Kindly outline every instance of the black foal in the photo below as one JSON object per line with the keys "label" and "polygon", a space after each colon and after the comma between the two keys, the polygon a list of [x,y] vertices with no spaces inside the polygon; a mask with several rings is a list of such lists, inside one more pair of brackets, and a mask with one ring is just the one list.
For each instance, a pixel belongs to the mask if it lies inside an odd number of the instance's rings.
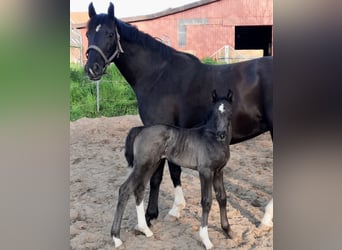
{"label": "black foal", "polygon": [[120,238],[120,226],[125,207],[129,198],[132,193],[135,193],[138,222],[136,229],[142,232],[148,237],[153,235],[152,231],[148,228],[144,213],[143,197],[145,188],[152,175],[158,167],[161,160],[165,158],[169,161],[183,167],[193,169],[199,172],[201,187],[201,194],[202,216],[201,225],[199,233],[201,239],[206,248],[209,249],[213,247],[208,235],[208,217],[212,202],[212,187],[214,187],[216,198],[219,204],[220,210],[221,225],[224,232],[229,236],[230,234],[230,228],[227,217],[226,204],[226,194],[223,182],[223,168],[226,164],[230,156],[229,147],[231,136],[232,96],[232,91],[229,90],[227,96],[218,98],[215,89],[212,93],[213,99],[213,106],[206,122],[205,125],[192,129],[188,129],[165,125],[157,125],[145,127],[138,127],[132,128],[127,137],[126,142],[126,151],[125,155],[129,165],[133,167],[133,170],[126,181],[120,186],[117,208],[111,232],[116,248],[122,244]]}

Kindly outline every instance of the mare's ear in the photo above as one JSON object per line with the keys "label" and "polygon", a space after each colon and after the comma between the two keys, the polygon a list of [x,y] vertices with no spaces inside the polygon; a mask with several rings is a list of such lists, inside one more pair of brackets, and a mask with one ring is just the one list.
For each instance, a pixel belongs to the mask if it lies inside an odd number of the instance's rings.
{"label": "mare's ear", "polygon": [[212,101],[215,102],[216,102],[217,98],[217,95],[216,90],[215,88],[212,92]]}
{"label": "mare's ear", "polygon": [[108,9],[108,16],[112,19],[114,19],[114,6],[112,2],[111,1]]}
{"label": "mare's ear", "polygon": [[94,8],[92,1],[89,5],[88,10],[88,14],[91,19],[93,16],[96,16],[96,12]]}
{"label": "mare's ear", "polygon": [[229,89],[228,91],[227,98],[228,102],[231,103],[233,102],[233,94],[232,90]]}

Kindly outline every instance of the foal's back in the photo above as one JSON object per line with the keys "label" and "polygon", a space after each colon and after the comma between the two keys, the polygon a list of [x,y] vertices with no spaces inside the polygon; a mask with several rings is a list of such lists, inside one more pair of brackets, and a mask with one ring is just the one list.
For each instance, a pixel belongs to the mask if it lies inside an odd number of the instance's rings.
{"label": "foal's back", "polygon": [[[201,166],[211,167],[215,167],[219,165],[225,165],[229,157],[229,141],[225,142],[217,141],[215,134],[207,130],[205,126],[197,128],[188,129],[165,125],[154,125],[152,126],[144,127],[136,137],[133,148],[135,160],[141,164],[157,164],[161,159],[165,158],[174,163],[186,168],[197,169]],[[134,127],[131,131],[137,130]]]}

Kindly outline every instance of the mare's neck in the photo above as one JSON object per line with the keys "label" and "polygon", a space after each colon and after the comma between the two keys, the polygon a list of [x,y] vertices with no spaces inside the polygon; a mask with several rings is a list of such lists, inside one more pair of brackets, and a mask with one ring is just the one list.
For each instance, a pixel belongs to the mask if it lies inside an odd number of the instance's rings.
{"label": "mare's neck", "polygon": [[[133,88],[138,84],[143,84],[149,82],[155,81],[158,79],[158,75],[162,73],[172,56],[173,49],[167,47],[163,44],[156,41],[148,35],[135,29],[135,28],[121,22],[121,37],[120,42],[124,52],[120,53],[119,57],[114,60],[114,62],[122,74]],[[168,56],[162,55],[164,54],[160,52],[165,50]],[[149,81],[142,81],[146,79]]]}

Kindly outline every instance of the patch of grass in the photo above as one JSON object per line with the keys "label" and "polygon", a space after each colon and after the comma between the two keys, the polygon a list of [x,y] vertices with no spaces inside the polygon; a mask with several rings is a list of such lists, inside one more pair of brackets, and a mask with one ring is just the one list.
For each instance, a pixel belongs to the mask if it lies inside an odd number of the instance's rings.
{"label": "patch of grass", "polygon": [[127,83],[118,70],[115,65],[111,65],[107,70],[107,72],[102,78],[100,82],[100,103],[99,112],[97,112],[96,93],[96,84],[88,79],[85,75],[83,67],[80,67],[76,65],[70,65],[70,120],[73,121],[83,117],[87,117],[91,118],[96,117],[105,116],[109,117],[114,116],[118,116],[128,114],[138,114],[136,96],[128,83]]}

